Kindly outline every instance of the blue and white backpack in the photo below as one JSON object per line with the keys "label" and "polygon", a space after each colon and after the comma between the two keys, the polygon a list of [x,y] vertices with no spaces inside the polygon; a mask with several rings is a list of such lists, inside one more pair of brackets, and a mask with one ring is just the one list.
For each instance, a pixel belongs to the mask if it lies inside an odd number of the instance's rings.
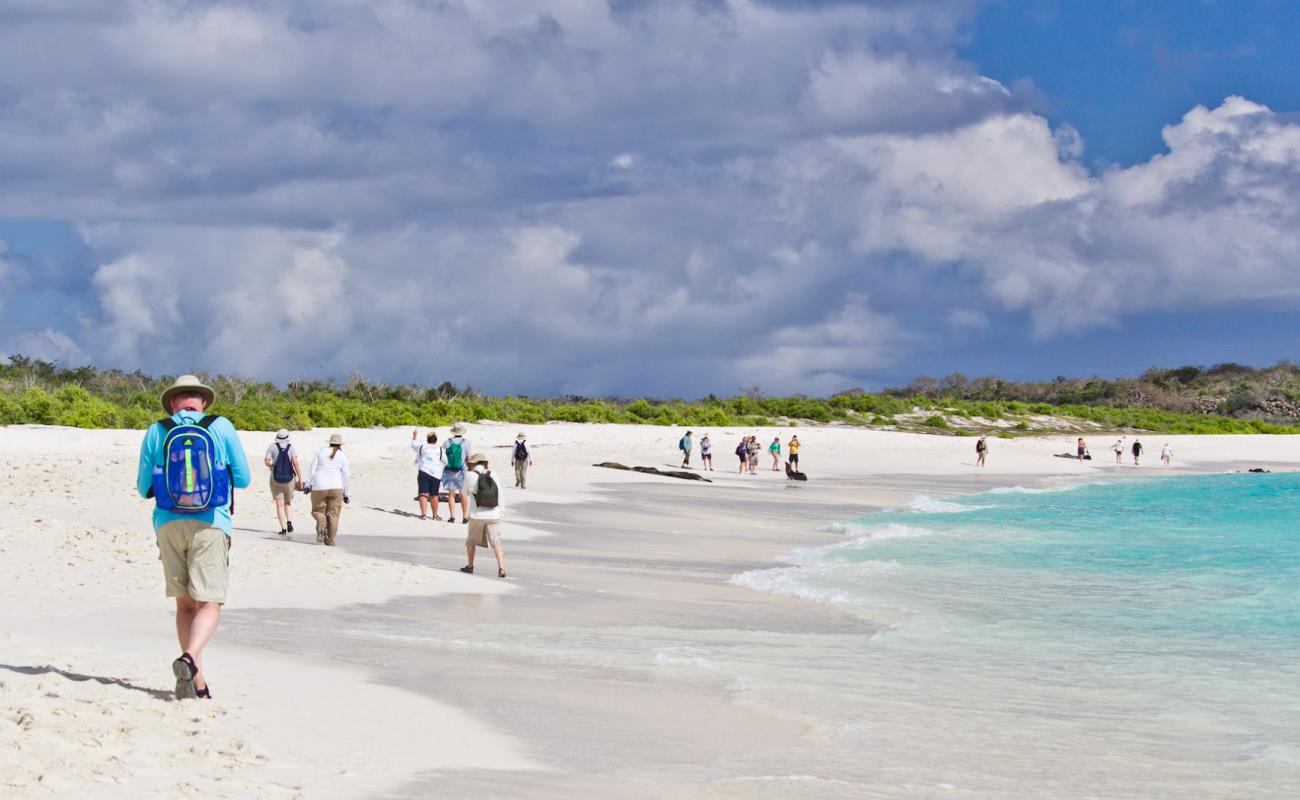
{"label": "blue and white backpack", "polygon": [[169,417],[158,421],[164,432],[162,447],[163,464],[155,467],[153,474],[153,495],[158,508],[177,513],[198,513],[222,507],[232,500],[232,481],[228,465],[218,461],[216,443],[208,427],[220,417],[214,415],[206,415],[196,423],[178,422]]}

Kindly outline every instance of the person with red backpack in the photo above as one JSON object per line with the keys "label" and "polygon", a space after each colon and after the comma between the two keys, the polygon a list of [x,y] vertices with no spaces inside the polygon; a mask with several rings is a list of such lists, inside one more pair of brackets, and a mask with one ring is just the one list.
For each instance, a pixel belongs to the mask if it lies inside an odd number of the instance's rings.
{"label": "person with red backpack", "polygon": [[175,598],[177,635],[182,652],[172,663],[176,699],[212,697],[202,665],[202,653],[217,630],[228,587],[228,556],[234,488],[246,488],[250,482],[249,466],[234,426],[226,418],[204,413],[215,400],[215,392],[193,375],[182,375],[161,394],[161,404],[167,416],[148,428],[141,446],[137,478],[138,494],[155,501],[152,519],[164,573],[167,597]]}

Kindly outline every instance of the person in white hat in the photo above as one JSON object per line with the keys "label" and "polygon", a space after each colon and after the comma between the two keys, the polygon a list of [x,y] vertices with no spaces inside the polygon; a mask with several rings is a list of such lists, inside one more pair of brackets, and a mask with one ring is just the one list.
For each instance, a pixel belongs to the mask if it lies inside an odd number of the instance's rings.
{"label": "person in white hat", "polygon": [[531,449],[527,442],[527,437],[523,431],[517,434],[515,443],[513,447],[512,459],[515,475],[515,488],[526,489],[526,481],[528,469],[532,464]]}
{"label": "person in white hat", "polygon": [[455,523],[456,496],[458,495],[464,525],[469,523],[469,510],[468,499],[464,491],[467,459],[473,453],[470,441],[464,437],[466,426],[458,422],[451,427],[451,435],[442,445],[444,467],[440,482],[441,486],[447,493],[449,523]]}
{"label": "person in white hat", "polygon": [[312,515],[316,523],[316,541],[327,546],[334,546],[343,505],[350,503],[349,483],[350,479],[350,468],[347,455],[343,451],[343,437],[337,433],[330,436],[328,445],[317,452],[312,463],[307,484],[304,489],[312,495]]}
{"label": "person in white hat", "polygon": [[176,613],[175,627],[182,652],[172,663],[177,699],[212,697],[201,655],[217,630],[228,587],[228,557],[234,489],[250,485],[250,469],[234,426],[226,418],[205,413],[215,399],[215,392],[193,375],[182,375],[161,394],[161,405],[168,416],[148,428],[141,446],[137,480],[137,493],[156,502],[152,517],[165,578],[166,595],[175,599]]}
{"label": "person in white hat", "polygon": [[291,502],[295,490],[302,490],[303,484],[297,452],[286,429],[280,429],[264,455],[264,463],[270,470],[269,487],[274,503],[281,536],[287,536],[293,532],[293,525],[291,517]]}
{"label": "person in white hat", "polygon": [[476,547],[490,548],[495,556],[499,578],[506,578],[503,547],[501,543],[500,533],[503,505],[499,484],[490,470],[486,456],[476,453],[469,456],[467,462],[469,468],[465,485],[465,494],[471,498],[466,542],[467,564],[459,571],[473,574]]}

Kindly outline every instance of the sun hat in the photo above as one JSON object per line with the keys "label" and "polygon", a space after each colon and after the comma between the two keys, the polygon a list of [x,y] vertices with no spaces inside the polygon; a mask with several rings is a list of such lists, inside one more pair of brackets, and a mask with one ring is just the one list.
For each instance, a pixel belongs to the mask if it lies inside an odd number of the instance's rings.
{"label": "sun hat", "polygon": [[466,461],[466,465],[472,465],[480,463],[488,463],[488,458],[484,455],[480,453],[475,453],[470,455]]}
{"label": "sun hat", "polygon": [[165,413],[169,415],[173,413],[171,402],[175,395],[182,392],[194,392],[204,396],[206,405],[211,405],[215,399],[215,391],[210,387],[202,383],[195,375],[188,374],[177,377],[173,384],[164,391],[161,396],[161,404]]}
{"label": "sun hat", "polygon": [[527,438],[526,434],[523,432],[521,432],[517,434],[516,439],[519,440],[523,440]]}
{"label": "sun hat", "polygon": [[276,440],[287,440],[289,437],[289,432],[285,429],[279,429],[276,434]]}
{"label": "sun hat", "polygon": [[335,433],[330,436],[329,441],[329,446],[339,446],[343,445],[343,439],[340,433]]}
{"label": "sun hat", "polygon": [[466,428],[463,423],[457,422],[451,428],[451,432],[455,435],[462,435],[466,432]]}

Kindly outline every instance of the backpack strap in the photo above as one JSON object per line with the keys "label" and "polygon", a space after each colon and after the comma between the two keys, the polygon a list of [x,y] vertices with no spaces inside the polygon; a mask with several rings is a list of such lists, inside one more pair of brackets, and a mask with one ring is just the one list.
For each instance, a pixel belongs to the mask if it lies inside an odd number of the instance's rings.
{"label": "backpack strap", "polygon": [[158,421],[158,423],[162,428],[164,433],[168,432],[179,425],[170,417],[166,417]]}
{"label": "backpack strap", "polygon": [[217,419],[221,419],[219,415],[215,415],[207,414],[198,421],[198,426],[208,430]]}

